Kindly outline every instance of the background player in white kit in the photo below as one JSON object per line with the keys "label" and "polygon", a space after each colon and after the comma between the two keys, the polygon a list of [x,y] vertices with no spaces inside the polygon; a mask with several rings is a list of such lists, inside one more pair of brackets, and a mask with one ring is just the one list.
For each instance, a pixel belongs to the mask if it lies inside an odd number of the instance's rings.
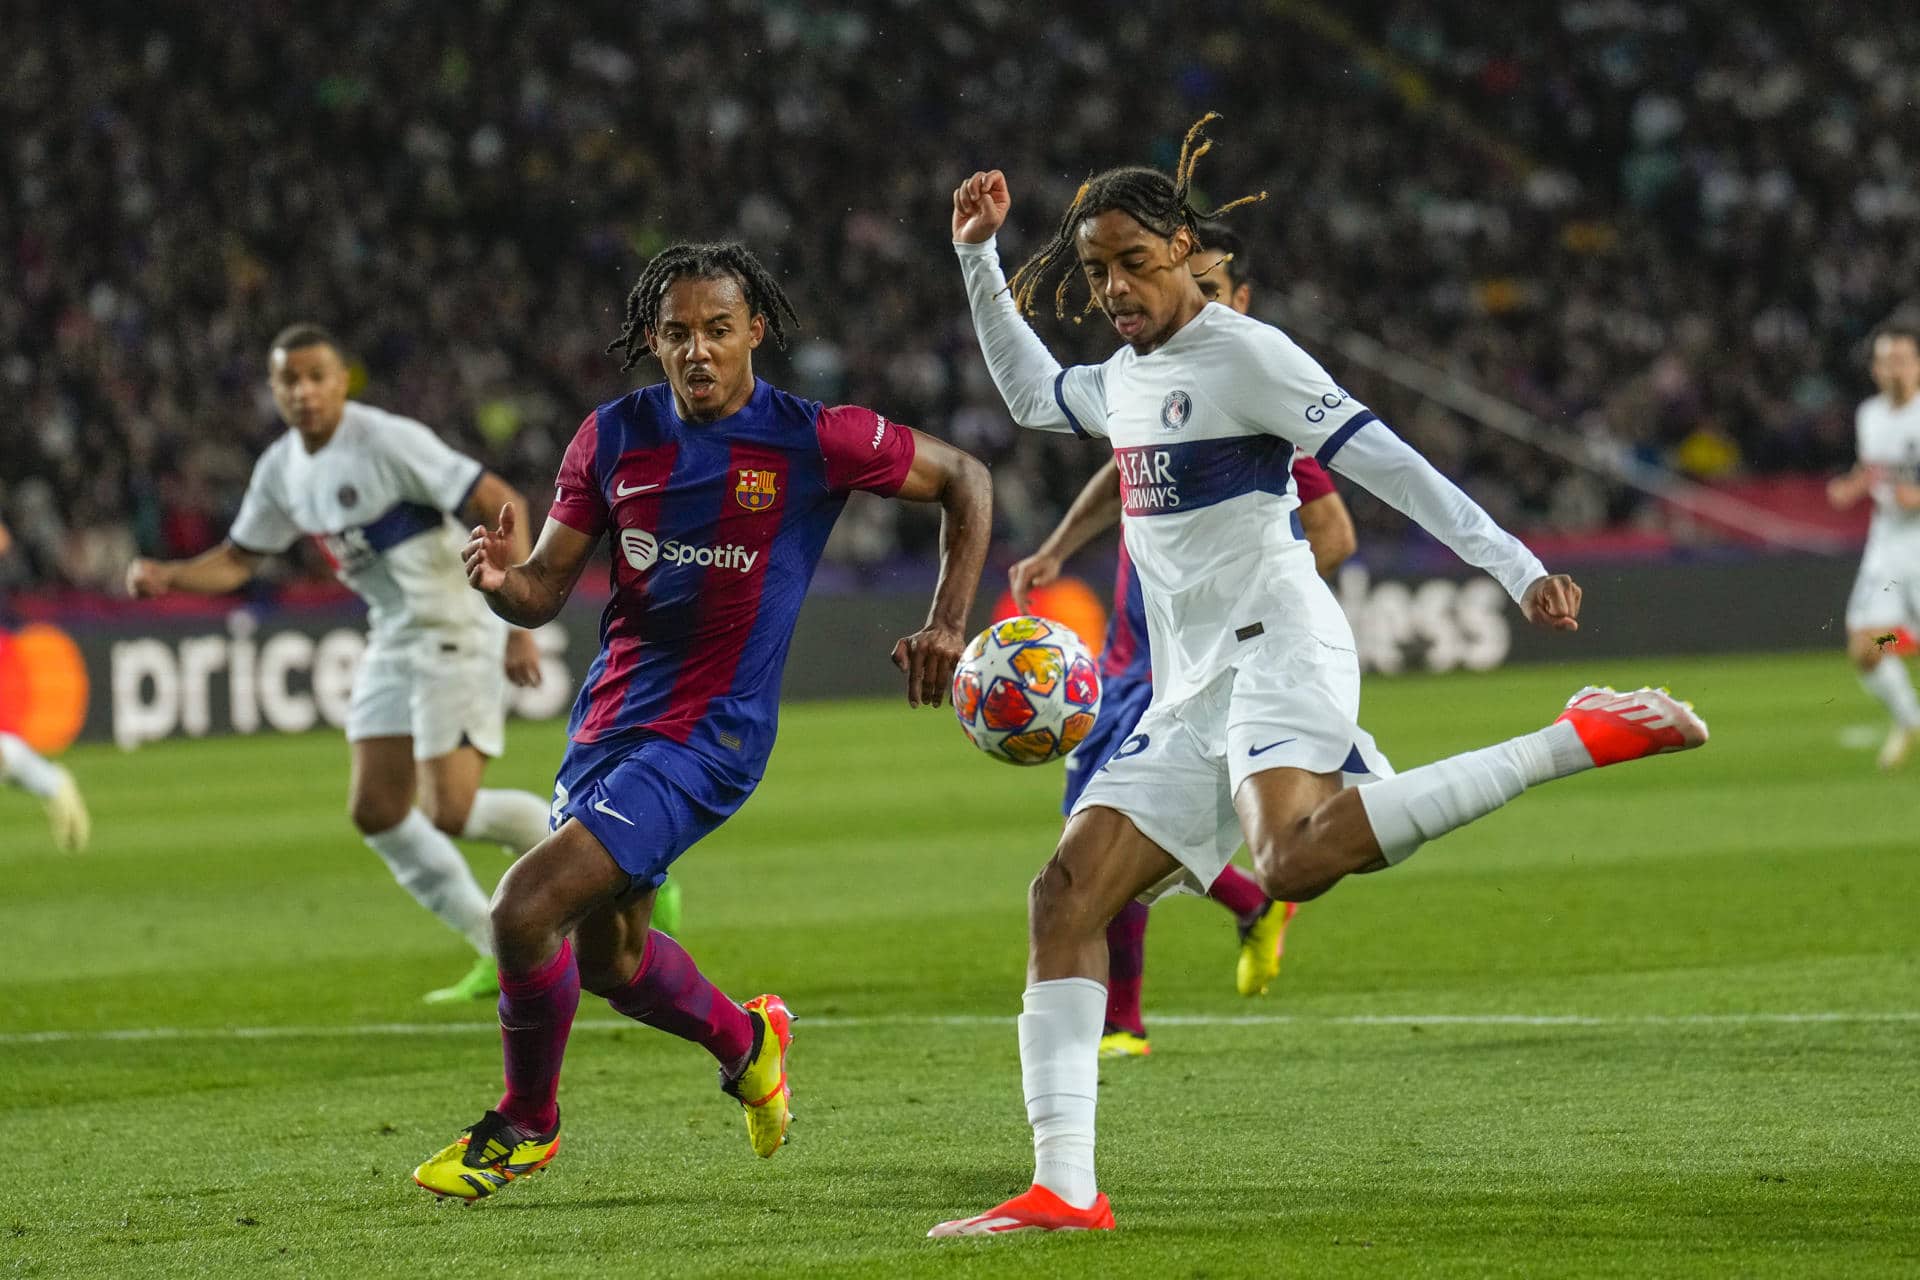
{"label": "background player in white kit", "polygon": [[1857,462],[1853,469],[1830,482],[1828,496],[1835,508],[1847,508],[1870,496],[1874,510],[1861,564],[1845,613],[1849,654],[1867,691],[1886,707],[1893,721],[1877,762],[1885,770],[1903,763],[1920,733],[1920,703],[1906,667],[1888,637],[1899,629],[1920,630],[1920,323],[1894,322],[1879,327],[1871,342],[1871,377],[1879,393],[1860,404],[1856,414]]}
{"label": "background player in white kit", "polygon": [[[450,448],[422,423],[348,400],[348,372],[340,345],[319,326],[301,324],[283,330],[270,347],[270,388],[288,429],[259,459],[228,538],[211,551],[185,561],[136,560],[128,569],[128,589],[138,597],[180,591],[215,595],[241,587],[268,556],[285,552],[303,535],[317,537],[340,578],[368,604],[369,643],[355,676],[346,730],[352,753],[350,818],[405,890],[471,943],[480,956],[459,983],[428,993],[428,1001],[491,997],[497,992],[487,898],[450,836],[495,841],[520,854],[547,836],[548,803],[528,792],[479,788],[486,761],[503,750],[506,680],[533,686],[541,677],[531,634],[507,629],[468,587],[460,553],[467,524],[495,525],[508,502],[526,506],[523,497],[478,462]],[[526,530],[519,529],[520,557],[528,553]]]}
{"label": "background player in white kit", "polygon": [[[1383,869],[1538,784],[1593,767],[1703,744],[1706,725],[1664,692],[1582,689],[1549,728],[1393,776],[1358,725],[1359,667],[1346,620],[1292,526],[1295,497],[1287,463],[1296,444],[1396,506],[1503,584],[1531,622],[1574,631],[1581,591],[1567,576],[1554,575],[1276,329],[1202,298],[1188,260],[1198,244],[1187,190],[1203,120],[1189,135],[1174,177],[1145,167],[1110,170],[1084,183],[1054,237],[1007,286],[992,241],[1011,204],[1003,174],[978,172],[955,190],[952,229],[982,352],[1014,419],[1031,427],[1109,437],[1121,469],[1125,538],[1142,583],[1153,653],[1155,697],[1138,728],[1083,792],[1054,856],[1031,887],[1029,969],[1019,1029],[1024,1092],[1036,1143],[1033,1187],[983,1214],[936,1225],[931,1235],[981,1234],[1026,1229],[1111,1229],[1114,1217],[1093,1176],[1094,1118],[1109,920],[1131,898],[1177,886],[1205,890],[1245,835],[1267,895],[1290,902],[1315,897],[1348,874]],[[1075,261],[1125,345],[1103,365],[1060,368],[1021,316],[1036,290]],[[1070,274],[1053,296],[1062,309]]]}

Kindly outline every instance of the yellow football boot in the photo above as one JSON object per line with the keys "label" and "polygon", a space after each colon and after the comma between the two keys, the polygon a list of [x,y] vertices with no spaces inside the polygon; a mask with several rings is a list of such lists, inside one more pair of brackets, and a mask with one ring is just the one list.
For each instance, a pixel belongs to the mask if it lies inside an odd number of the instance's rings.
{"label": "yellow football boot", "polygon": [[791,1090],[786,1069],[786,1059],[792,1037],[790,1012],[778,995],[765,994],[746,1001],[743,1006],[754,1025],[754,1042],[745,1067],[731,1080],[722,1071],[721,1090],[742,1102],[750,1144],[757,1155],[768,1159],[784,1144],[791,1117],[790,1106]]}
{"label": "yellow football boot", "polygon": [[489,1196],[515,1179],[542,1170],[555,1156],[559,1143],[559,1121],[557,1115],[553,1127],[544,1134],[534,1134],[490,1110],[456,1140],[417,1167],[413,1173],[414,1182],[435,1194],[473,1201]]}
{"label": "yellow football boot", "polygon": [[1151,1053],[1150,1043],[1146,1036],[1129,1031],[1110,1027],[1100,1039],[1098,1052],[1100,1058],[1144,1057]]}
{"label": "yellow football boot", "polygon": [[1242,931],[1240,949],[1236,967],[1236,987],[1240,995],[1250,997],[1266,994],[1269,983],[1279,974],[1286,930],[1297,909],[1297,904],[1271,901],[1259,917]]}

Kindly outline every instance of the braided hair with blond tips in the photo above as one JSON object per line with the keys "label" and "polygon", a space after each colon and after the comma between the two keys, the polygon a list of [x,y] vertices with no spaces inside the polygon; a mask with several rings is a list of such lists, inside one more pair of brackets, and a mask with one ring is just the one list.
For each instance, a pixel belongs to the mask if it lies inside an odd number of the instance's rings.
{"label": "braided hair with blond tips", "polygon": [[[1154,234],[1169,238],[1184,226],[1199,244],[1199,222],[1267,198],[1266,191],[1236,199],[1204,214],[1189,203],[1192,178],[1197,161],[1212,148],[1212,140],[1204,136],[1207,125],[1221,117],[1210,111],[1188,129],[1173,176],[1146,166],[1124,166],[1096,174],[1081,185],[1052,238],[1015,271],[1007,285],[1023,315],[1035,315],[1034,297],[1052,276],[1060,276],[1053,295],[1056,317],[1066,318],[1066,295],[1074,277],[1069,267],[1076,261],[1075,238],[1080,222],[1113,209],[1127,214]],[[1094,308],[1091,292],[1081,314]]]}
{"label": "braided hair with blond tips", "polygon": [[661,302],[668,287],[676,280],[735,278],[741,286],[750,314],[764,318],[768,333],[779,348],[786,349],[788,325],[799,323],[792,305],[782,289],[753,252],[737,242],[675,243],[650,259],[627,297],[621,334],[605,350],[623,355],[622,371],[634,366],[649,350],[649,335],[657,326]]}

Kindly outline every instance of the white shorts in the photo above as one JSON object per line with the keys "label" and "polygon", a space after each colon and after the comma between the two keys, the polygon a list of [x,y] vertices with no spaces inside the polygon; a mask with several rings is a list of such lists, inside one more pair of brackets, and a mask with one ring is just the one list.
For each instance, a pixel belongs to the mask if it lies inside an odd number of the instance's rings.
{"label": "white shorts", "polygon": [[1900,548],[1875,548],[1863,560],[1848,601],[1845,620],[1847,630],[1854,631],[1920,625],[1920,547],[1915,547],[1912,556],[1899,555]]}
{"label": "white shorts", "polygon": [[1180,871],[1141,897],[1149,901],[1167,892],[1205,893],[1242,843],[1242,830],[1232,797],[1246,777],[1274,768],[1296,768],[1315,773],[1340,772],[1347,786],[1394,774],[1372,738],[1358,727],[1359,675],[1356,654],[1309,639],[1279,653],[1271,647],[1251,653],[1195,694],[1174,704],[1151,704],[1134,731],[1086,786],[1073,812],[1100,805],[1124,813],[1140,831],[1182,865]]}
{"label": "white shorts", "polygon": [[399,642],[372,642],[364,652],[354,680],[346,726],[348,742],[381,737],[412,737],[415,759],[435,759],[469,743],[488,757],[503,753],[506,688],[504,665],[505,630],[489,628],[461,637],[432,636]]}

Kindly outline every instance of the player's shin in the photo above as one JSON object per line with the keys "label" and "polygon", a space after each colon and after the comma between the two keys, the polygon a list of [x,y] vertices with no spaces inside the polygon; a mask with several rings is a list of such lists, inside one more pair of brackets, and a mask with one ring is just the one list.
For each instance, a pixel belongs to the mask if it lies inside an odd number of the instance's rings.
{"label": "player's shin", "polygon": [[558,954],[529,974],[500,973],[499,1017],[502,1037],[506,1092],[496,1109],[505,1118],[537,1134],[550,1130],[557,1119],[557,1089],[565,1049],[578,1004],[580,989],[579,973],[570,941],[563,940]]}
{"label": "player's shin", "polygon": [[644,953],[635,974],[625,987],[606,996],[611,1007],[618,1013],[705,1047],[727,1071],[735,1071],[753,1049],[753,1025],[746,1012],[703,976],[686,951],[672,937],[657,930],[649,930]]}
{"label": "player's shin", "polygon": [[463,838],[490,841],[503,845],[516,854],[527,852],[548,835],[550,809],[546,801],[529,792],[500,789],[481,789],[475,793],[469,816],[461,833]]}
{"label": "player's shin", "polygon": [[1033,982],[1026,990],[1018,1026],[1024,1092],[1028,1117],[1034,1132],[1035,1164],[1034,1183],[1051,1191],[1074,1208],[1086,1208],[1098,1197],[1094,1166],[1096,1092],[1098,1081],[1098,1049],[1107,998],[1106,988],[1092,979],[1072,977]]}
{"label": "player's shin", "polygon": [[1860,678],[1863,688],[1885,707],[1898,728],[1910,730],[1920,729],[1920,702],[1904,661],[1896,656],[1884,656],[1869,670],[1863,671]]}
{"label": "player's shin", "polygon": [[1424,843],[1476,820],[1518,797],[1528,787],[1590,769],[1595,764],[1571,724],[1558,723],[1490,747],[1457,755],[1356,789],[1381,855],[1390,866],[1406,859]]}
{"label": "player's shin", "polygon": [[61,769],[38,755],[21,739],[10,734],[0,733],[0,781],[13,782],[33,795],[43,798],[52,796],[59,788],[64,775]]}
{"label": "player's shin", "polygon": [[1104,1021],[1107,1026],[1145,1037],[1141,1004],[1144,964],[1144,938],[1150,911],[1145,904],[1135,901],[1126,905],[1107,928],[1108,964],[1107,1006]]}
{"label": "player's shin", "polygon": [[488,900],[458,848],[418,809],[412,809],[397,826],[365,836],[363,841],[383,859],[402,888],[447,925],[463,935],[482,956],[492,954]]}

